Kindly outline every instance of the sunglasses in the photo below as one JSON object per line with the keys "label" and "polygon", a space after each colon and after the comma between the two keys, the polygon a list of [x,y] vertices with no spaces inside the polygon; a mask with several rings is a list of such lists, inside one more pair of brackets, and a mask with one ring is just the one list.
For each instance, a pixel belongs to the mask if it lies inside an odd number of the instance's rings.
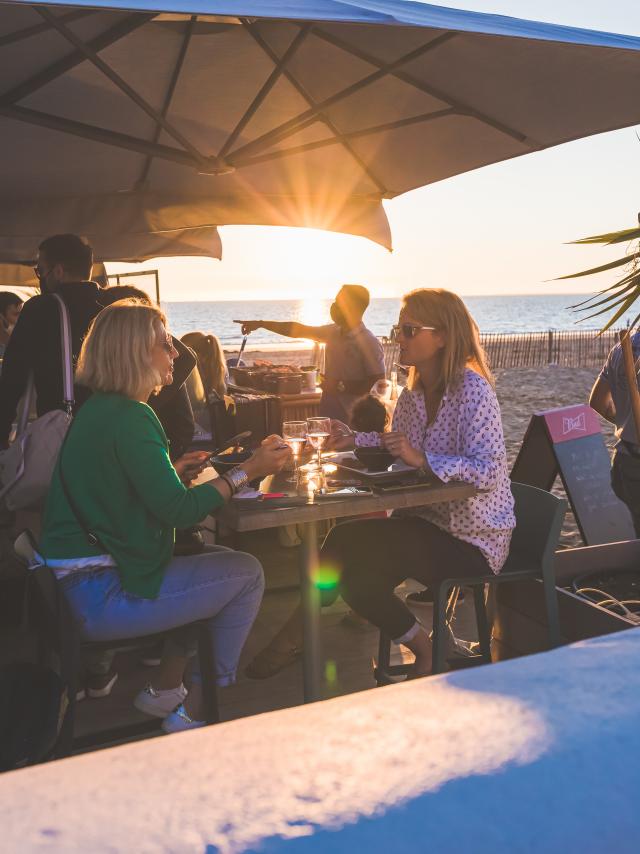
{"label": "sunglasses", "polygon": [[436,331],[436,327],[415,325],[407,323],[402,323],[393,327],[393,338],[397,341],[401,333],[405,339],[412,339],[420,332],[424,330]]}

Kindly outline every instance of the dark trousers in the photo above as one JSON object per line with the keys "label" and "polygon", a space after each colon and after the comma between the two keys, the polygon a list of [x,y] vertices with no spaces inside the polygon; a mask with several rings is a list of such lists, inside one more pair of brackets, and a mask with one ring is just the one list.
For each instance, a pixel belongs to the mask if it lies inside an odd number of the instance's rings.
{"label": "dark trousers", "polygon": [[[337,574],[340,583],[337,589],[353,610],[380,628],[392,639],[399,639],[412,628],[416,621],[409,609],[394,593],[395,587],[408,578],[413,578],[428,586],[445,578],[486,575],[491,571],[485,558],[477,547],[456,538],[429,522],[419,517],[393,517],[385,519],[362,519],[338,525],[329,532],[321,551],[321,570],[327,578]],[[331,597],[324,591],[322,604],[327,604]]]}
{"label": "dark trousers", "polygon": [[626,504],[631,514],[637,538],[640,538],[640,457],[630,455],[616,450],[613,459],[611,477],[612,488],[617,497]]}

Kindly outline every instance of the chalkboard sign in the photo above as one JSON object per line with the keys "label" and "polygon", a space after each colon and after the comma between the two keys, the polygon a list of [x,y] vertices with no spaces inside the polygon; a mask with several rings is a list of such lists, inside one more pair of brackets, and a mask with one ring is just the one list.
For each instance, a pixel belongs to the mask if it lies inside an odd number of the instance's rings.
{"label": "chalkboard sign", "polygon": [[550,491],[559,474],[572,507],[582,539],[586,545],[593,545],[635,539],[635,534],[630,514],[626,506],[613,493],[610,482],[610,459],[595,411],[583,404],[539,412],[533,415],[511,473],[511,480]]}

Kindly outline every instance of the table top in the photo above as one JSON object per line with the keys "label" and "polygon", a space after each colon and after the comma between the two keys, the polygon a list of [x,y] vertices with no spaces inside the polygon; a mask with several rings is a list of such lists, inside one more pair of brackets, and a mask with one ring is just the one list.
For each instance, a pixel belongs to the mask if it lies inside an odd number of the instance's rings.
{"label": "table top", "polygon": [[262,491],[288,492],[292,503],[286,503],[286,499],[254,501],[231,500],[215,515],[231,529],[240,532],[265,529],[287,525],[404,508],[418,507],[434,503],[464,499],[476,494],[475,488],[470,484],[459,482],[442,483],[438,481],[425,482],[424,486],[410,488],[378,495],[355,495],[342,498],[316,498],[312,495],[296,496],[286,478],[291,473],[266,479],[262,485]]}

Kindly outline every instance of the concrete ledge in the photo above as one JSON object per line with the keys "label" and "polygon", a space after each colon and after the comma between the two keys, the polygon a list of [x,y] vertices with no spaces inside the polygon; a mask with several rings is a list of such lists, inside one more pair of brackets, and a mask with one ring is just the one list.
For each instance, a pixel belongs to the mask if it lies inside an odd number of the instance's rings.
{"label": "concrete ledge", "polygon": [[8,852],[261,852],[451,852],[637,852],[640,842],[640,630],[633,629],[543,654],[223,724],[213,728],[117,748],[0,776],[1,848]]}

